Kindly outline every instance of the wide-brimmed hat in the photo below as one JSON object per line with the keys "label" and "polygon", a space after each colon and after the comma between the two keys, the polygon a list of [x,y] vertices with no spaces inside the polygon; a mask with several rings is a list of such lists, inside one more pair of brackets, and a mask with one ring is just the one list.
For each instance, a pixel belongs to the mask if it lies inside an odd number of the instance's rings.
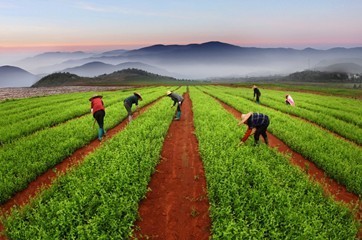
{"label": "wide-brimmed hat", "polygon": [[90,99],[89,97],[89,101],[90,101],[95,98],[102,98],[103,96],[98,94],[94,94]]}
{"label": "wide-brimmed hat", "polygon": [[252,114],[251,112],[250,112],[246,114],[242,114],[241,117],[241,123],[245,123],[247,120]]}
{"label": "wide-brimmed hat", "polygon": [[134,95],[138,96],[141,101],[142,99],[142,97],[140,93],[136,92],[134,92]]}
{"label": "wide-brimmed hat", "polygon": [[257,88],[257,86],[255,85],[253,85],[252,89]]}
{"label": "wide-brimmed hat", "polygon": [[172,92],[171,91],[167,91],[166,94],[166,95],[170,95]]}

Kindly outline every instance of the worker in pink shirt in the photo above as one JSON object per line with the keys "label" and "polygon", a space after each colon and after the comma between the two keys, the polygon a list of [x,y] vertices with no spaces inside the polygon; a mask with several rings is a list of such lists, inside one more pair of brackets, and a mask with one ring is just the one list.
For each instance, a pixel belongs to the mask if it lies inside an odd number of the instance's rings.
{"label": "worker in pink shirt", "polygon": [[292,97],[290,96],[292,95],[287,94],[286,97],[285,103],[288,105],[295,106],[295,103]]}

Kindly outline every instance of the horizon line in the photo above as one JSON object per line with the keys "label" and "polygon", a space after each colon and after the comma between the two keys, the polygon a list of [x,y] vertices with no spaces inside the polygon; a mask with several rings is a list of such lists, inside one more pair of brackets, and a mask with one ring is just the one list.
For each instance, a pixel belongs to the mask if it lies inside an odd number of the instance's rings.
{"label": "horizon line", "polygon": [[212,42],[218,42],[233,45],[238,47],[255,48],[287,48],[299,50],[309,49],[322,50],[327,50],[337,48],[346,48],[346,49],[362,47],[362,43],[360,44],[342,44],[338,45],[334,44],[319,44],[318,43],[319,47],[314,44],[299,46],[296,44],[277,44],[273,43],[269,44],[249,44],[239,44],[216,40],[212,40],[208,41],[201,42],[179,43],[132,43],[118,44],[114,43],[110,44],[54,44],[32,45],[0,46],[0,52],[36,52],[40,51],[55,52],[64,51],[68,52],[83,51],[99,51],[126,50],[132,50],[159,45],[169,46],[170,45],[177,45],[182,46],[195,44],[199,45]]}

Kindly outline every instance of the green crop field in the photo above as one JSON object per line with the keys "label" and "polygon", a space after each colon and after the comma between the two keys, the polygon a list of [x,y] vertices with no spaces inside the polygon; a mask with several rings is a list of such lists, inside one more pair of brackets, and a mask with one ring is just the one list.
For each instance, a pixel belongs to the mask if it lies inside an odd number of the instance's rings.
{"label": "green crop field", "polygon": [[[255,147],[251,136],[244,146],[239,146],[240,139],[246,130],[246,126],[237,126],[238,120],[221,106],[221,101],[243,113],[250,112],[263,112],[272,119],[268,131],[281,140],[293,150],[314,163],[330,177],[358,196],[362,197],[362,115],[361,100],[357,99],[294,91],[289,91],[296,103],[295,108],[284,104],[285,91],[273,89],[262,89],[261,104],[253,102],[253,93],[251,88],[222,86],[201,85],[178,88],[177,93],[188,92],[191,98],[195,130],[199,150],[204,167],[207,185],[207,195],[210,203],[211,239],[355,239],[361,225],[354,217],[354,210],[325,193],[321,185],[311,180],[305,172],[290,163],[289,156],[281,154],[278,150],[262,144]],[[5,236],[10,239],[129,239],[133,233],[133,227],[138,215],[138,206],[148,190],[148,184],[159,161],[164,140],[173,118],[175,109],[170,108],[171,102],[164,92],[177,87],[151,86],[136,89],[141,92],[144,100],[140,102],[140,107],[152,103],[148,109],[119,132],[88,155],[80,165],[58,177],[48,189],[42,191],[25,206],[13,208],[11,212],[1,216]],[[0,203],[4,204],[16,194],[24,189],[39,176],[74,153],[77,149],[88,144],[97,137],[97,131],[92,126],[93,120],[88,99],[94,92],[85,92],[15,100],[0,102]],[[133,88],[120,91],[105,91],[101,93],[106,107],[105,130],[111,129],[127,118],[127,113],[123,106],[123,99],[132,94]]]}

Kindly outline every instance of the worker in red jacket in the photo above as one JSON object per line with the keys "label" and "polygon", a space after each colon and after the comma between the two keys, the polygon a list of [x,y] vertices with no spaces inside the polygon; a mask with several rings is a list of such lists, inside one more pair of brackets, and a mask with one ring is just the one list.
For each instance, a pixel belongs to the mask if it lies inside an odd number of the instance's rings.
{"label": "worker in red jacket", "polygon": [[250,135],[254,134],[254,141],[255,139],[254,145],[258,145],[260,135],[262,135],[266,144],[268,145],[268,138],[266,132],[267,129],[269,125],[269,118],[267,115],[260,113],[256,113],[250,112],[246,114],[242,114],[241,119],[241,121],[237,124],[240,125],[244,123],[244,124],[248,125],[248,128],[245,134],[240,143],[241,144],[242,144],[247,140]]}
{"label": "worker in red jacket", "polygon": [[99,126],[98,133],[98,140],[101,141],[103,136],[106,134],[105,130],[103,124],[104,126],[105,109],[104,104],[102,100],[102,96],[97,94],[92,97],[88,100],[91,102],[91,113],[92,113],[94,118],[97,122]]}

